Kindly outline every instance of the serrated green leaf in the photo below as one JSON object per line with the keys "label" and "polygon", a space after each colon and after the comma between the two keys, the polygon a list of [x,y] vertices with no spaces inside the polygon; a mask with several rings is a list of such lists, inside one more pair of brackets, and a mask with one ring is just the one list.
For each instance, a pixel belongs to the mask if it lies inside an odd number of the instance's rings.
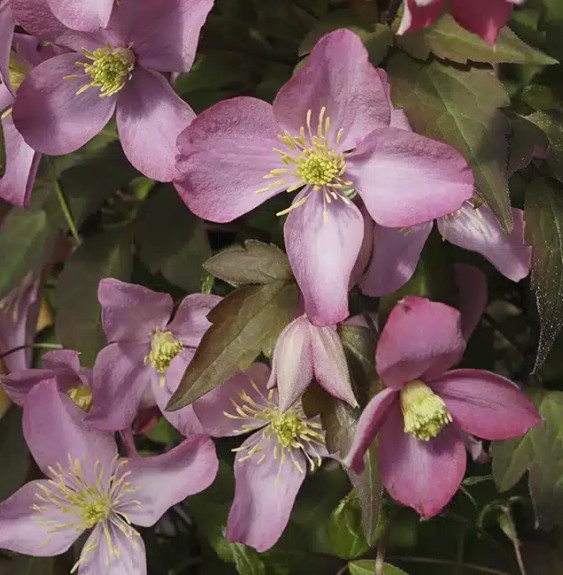
{"label": "serrated green leaf", "polygon": [[255,550],[245,545],[234,543],[231,547],[237,572],[241,575],[265,575],[266,572],[264,564]]}
{"label": "serrated green leaf", "polygon": [[[373,575],[375,572],[375,561],[371,560],[362,560],[358,561],[355,561],[348,564],[350,575]],[[392,565],[385,563],[383,567],[383,575],[408,575],[406,572]]]}
{"label": "serrated green leaf", "polygon": [[358,497],[354,490],[349,495],[343,498],[331,515],[328,528],[328,540],[335,554],[342,559],[353,559],[367,552],[370,548],[363,535],[361,522],[362,518]]}
{"label": "serrated green leaf", "polygon": [[546,136],[549,143],[549,147],[547,161],[553,171],[553,175],[560,181],[563,182],[563,114],[559,111],[544,112],[538,111],[526,117],[526,119],[536,125]]}
{"label": "serrated green leaf", "polygon": [[97,295],[99,280],[110,277],[126,281],[130,278],[132,263],[132,234],[128,228],[121,228],[90,237],[75,251],[66,264],[60,276],[55,293],[55,300],[58,310],[56,317],[55,327],[58,339],[65,347],[81,352],[82,365],[92,365],[99,350],[107,343],[101,324],[101,315]]}
{"label": "serrated green leaf", "polygon": [[220,252],[206,261],[203,266],[208,273],[233,285],[266,284],[276,281],[284,281],[291,280],[293,276],[287,257],[283,251],[273,244],[268,244],[255,240],[248,240],[244,242],[244,246],[234,245]]}
{"label": "serrated green leaf", "polygon": [[508,148],[506,137],[508,130],[507,121],[498,109],[509,104],[509,98],[503,86],[491,71],[477,68],[461,69],[435,61],[426,64],[417,62],[404,55],[397,55],[391,59],[388,69],[391,80],[393,102],[397,106],[404,109],[416,132],[448,143],[460,151],[473,169],[477,193],[488,204],[506,232],[511,231],[512,227],[506,168]]}
{"label": "serrated green leaf", "polygon": [[508,167],[508,174],[511,175],[529,165],[538,150],[547,150],[548,143],[545,135],[539,127],[525,117],[516,115],[510,118],[510,122],[512,130],[510,141],[510,149]]}
{"label": "serrated green leaf", "polygon": [[538,524],[542,529],[549,530],[555,525],[563,526],[563,518],[560,512],[563,501],[563,392],[552,391],[536,395],[536,400],[542,423],[531,429],[524,437],[493,443],[492,450],[493,462],[492,466],[493,476],[500,491],[505,491],[514,486],[527,471],[529,472],[529,487],[535,510]]}
{"label": "serrated green leaf", "polygon": [[[558,64],[556,60],[524,42],[513,32],[507,26],[501,29],[496,45],[489,44],[476,35],[459,26],[451,15],[445,13],[441,18],[428,28],[405,37],[398,37],[398,43],[404,47],[413,57],[426,59],[431,52],[439,58],[447,59],[457,63],[465,64],[469,61],[491,63],[506,63],[544,65]],[[416,50],[411,48],[416,41]]]}
{"label": "serrated green leaf", "polygon": [[532,246],[531,284],[535,292],[541,327],[538,349],[534,371],[540,368],[553,344],[555,338],[563,325],[563,196],[560,190],[556,189],[549,181],[537,179],[530,184],[526,196],[524,215],[526,222],[525,236],[527,245]]}
{"label": "serrated green leaf", "polygon": [[188,405],[210,391],[221,385],[231,376],[240,370],[248,368],[263,349],[271,350],[280,332],[292,320],[298,302],[299,292],[295,282],[276,281],[265,285],[243,287],[231,293],[218,304],[208,316],[213,325],[205,334],[178,388],[172,397],[168,406],[169,410],[176,410]]}

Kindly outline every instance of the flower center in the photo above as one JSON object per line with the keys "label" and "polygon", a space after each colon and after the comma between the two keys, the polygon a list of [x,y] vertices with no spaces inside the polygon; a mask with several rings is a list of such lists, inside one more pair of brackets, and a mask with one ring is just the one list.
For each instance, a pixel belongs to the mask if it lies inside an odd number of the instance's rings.
{"label": "flower center", "polygon": [[164,374],[170,365],[171,361],[184,349],[182,343],[173,336],[172,332],[168,331],[162,331],[157,327],[155,331],[151,336],[151,350],[144,360],[145,364],[150,363],[159,373]]}
{"label": "flower center", "polygon": [[404,419],[404,429],[405,433],[410,433],[418,439],[422,441],[428,441],[437,436],[446,425],[452,422],[452,418],[446,407],[444,401],[429,388],[424,382],[417,380],[406,384],[400,393],[401,407]]}
{"label": "flower center", "polygon": [[93,396],[90,387],[84,384],[80,384],[69,389],[67,392],[68,397],[70,397],[76,405],[88,413],[91,409],[93,404]]}
{"label": "flower center", "polygon": [[121,90],[130,78],[135,65],[135,57],[133,51],[129,48],[121,47],[113,48],[109,45],[90,52],[84,48],[83,52],[91,62],[77,62],[77,66],[82,67],[86,75],[90,76],[91,82],[81,88],[76,94],[79,94],[91,87],[96,87],[100,89],[100,98],[107,97],[115,94]]}
{"label": "flower center", "polygon": [[26,63],[18,57],[17,53],[13,50],[11,50],[9,60],[9,73],[11,86],[14,93],[17,91],[28,73],[32,68],[32,66]]}
{"label": "flower center", "polygon": [[[343,178],[346,168],[345,153],[338,151],[343,133],[342,129],[337,130],[334,140],[330,140],[331,126],[330,116],[326,116],[326,107],[322,107],[319,114],[316,131],[312,124],[312,112],[309,108],[306,117],[306,127],[301,127],[298,137],[291,134],[287,131],[277,136],[285,149],[273,149],[279,155],[286,167],[273,169],[263,179],[273,180],[269,185],[255,192],[262,193],[283,185],[287,180],[288,184],[287,192],[291,192],[305,185],[311,186],[312,190],[323,191],[326,203],[341,199],[349,204],[350,187],[353,183]],[[282,215],[302,205],[307,200],[308,194],[289,208],[276,215]],[[293,183],[297,177],[300,183]]]}

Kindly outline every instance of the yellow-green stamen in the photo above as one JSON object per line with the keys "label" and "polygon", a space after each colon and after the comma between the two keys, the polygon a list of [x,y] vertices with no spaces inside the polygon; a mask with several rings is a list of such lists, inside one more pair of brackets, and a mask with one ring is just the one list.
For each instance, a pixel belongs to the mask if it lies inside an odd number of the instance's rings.
{"label": "yellow-green stamen", "polygon": [[452,422],[452,418],[446,407],[444,401],[437,395],[422,381],[417,380],[407,383],[400,393],[401,407],[404,419],[404,431],[413,435],[418,439],[422,441],[428,441],[438,435],[446,425]]}
{"label": "yellow-green stamen", "polygon": [[66,393],[74,402],[79,407],[88,413],[91,409],[93,404],[93,397],[92,392],[89,386],[83,384],[72,387]]}
{"label": "yellow-green stamen", "polygon": [[[157,327],[151,336],[151,351],[144,359],[145,364],[150,363],[159,373],[164,374],[170,365],[171,361],[184,349],[182,343],[173,336],[172,332],[168,331],[162,331]],[[164,383],[164,375],[162,375],[161,382],[162,386]]]}

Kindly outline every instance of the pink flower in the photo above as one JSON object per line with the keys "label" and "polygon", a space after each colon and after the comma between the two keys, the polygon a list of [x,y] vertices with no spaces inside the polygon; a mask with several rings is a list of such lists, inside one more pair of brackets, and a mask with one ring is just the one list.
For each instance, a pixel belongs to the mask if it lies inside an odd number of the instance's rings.
{"label": "pink flower", "polygon": [[207,434],[217,437],[251,434],[236,451],[234,469],[236,486],[234,499],[229,515],[226,534],[229,541],[240,542],[253,547],[262,552],[274,545],[287,525],[296,496],[309,468],[313,470],[320,465],[323,457],[327,455],[320,423],[305,416],[300,403],[286,411],[279,408],[276,388],[268,391],[267,384],[270,374],[267,366],[257,363],[246,371],[233,377],[222,386],[195,402],[194,410]]}
{"label": "pink flower", "polygon": [[14,124],[28,144],[37,151],[52,155],[66,154],[79,148],[97,134],[116,112],[117,126],[124,151],[131,163],[146,176],[162,181],[170,181],[175,175],[176,138],[195,116],[191,108],[176,95],[163,73],[189,71],[193,62],[200,30],[214,0],[121,0],[114,9],[107,28],[87,33],[67,31],[57,36],[56,43],[73,51],[42,63],[29,73],[18,91],[13,111]]}
{"label": "pink flower", "polygon": [[197,294],[187,295],[180,304],[172,319],[173,303],[169,294],[155,292],[143,286],[125,283],[108,277],[99,283],[98,298],[102,307],[102,322],[109,344],[98,353],[94,367],[93,387],[94,403],[87,420],[97,428],[112,431],[128,428],[136,417],[140,407],[157,404],[165,416],[176,428],[199,433],[201,429],[190,408],[174,412],[164,411],[171,392],[176,389],[203,335],[210,325],[205,316],[220,299],[216,296]]}
{"label": "pink flower", "polygon": [[376,352],[377,371],[386,388],[373,398],[362,413],[351,450],[346,459],[346,464],[358,473],[363,469],[363,455],[379,432],[379,464],[383,485],[394,499],[415,509],[425,518],[436,515],[455,494],[463,478],[466,467],[466,456],[463,432],[490,440],[500,440],[520,436],[541,420],[531,401],[509,380],[489,372],[472,369],[447,370],[461,359],[465,348],[458,311],[448,306],[417,297],[408,297],[400,302],[391,313],[381,335]]}
{"label": "pink flower", "polygon": [[152,457],[120,458],[113,435],[85,428],[82,411],[65,395],[59,392],[55,381],[46,381],[37,385],[29,394],[24,407],[23,428],[25,439],[38,466],[48,478],[28,483],[0,505],[0,548],[34,556],[53,556],[63,553],[85,533],[89,533],[76,566],[79,575],[147,575],[144,542],[132,525],[153,526],[168,509],[186,498],[207,488],[215,478],[218,462],[212,441],[200,435],[187,440],[167,453]]}
{"label": "pink flower", "polygon": [[71,3],[66,0],[47,0],[49,7],[55,16],[66,26],[72,29],[83,31],[94,31],[100,28],[104,28],[108,25],[114,4],[116,0],[73,0]]}
{"label": "pink flower", "polygon": [[217,222],[230,221],[248,212],[280,192],[300,190],[289,209],[284,231],[288,257],[304,298],[306,313],[314,325],[334,325],[348,316],[348,288],[364,235],[364,220],[353,199],[357,191],[373,219],[381,225],[392,227],[412,226],[455,211],[473,194],[473,177],[467,163],[456,150],[444,144],[390,126],[391,110],[382,77],[369,62],[367,52],[358,36],[348,30],[338,30],[327,35],[318,42],[307,61],[281,89],[272,105],[254,98],[241,97],[221,102],[201,114],[179,137],[179,175],[174,183],[190,209],[199,216]]}
{"label": "pink flower", "polygon": [[[470,31],[480,36],[486,41],[492,44],[496,43],[499,31],[506,24],[510,17],[512,6],[523,4],[524,0],[450,0],[451,13],[460,25]],[[405,0],[403,17],[398,33],[402,34],[418,30],[427,27],[440,16],[446,4],[446,0]]]}
{"label": "pink flower", "polygon": [[312,324],[305,315],[293,321],[282,331],[277,340],[273,356],[272,371],[269,387],[277,386],[279,394],[279,405],[282,410],[288,409],[298,400],[314,378],[330,394],[354,406],[358,405],[354,395],[343,348],[335,326],[325,327],[318,327]]}

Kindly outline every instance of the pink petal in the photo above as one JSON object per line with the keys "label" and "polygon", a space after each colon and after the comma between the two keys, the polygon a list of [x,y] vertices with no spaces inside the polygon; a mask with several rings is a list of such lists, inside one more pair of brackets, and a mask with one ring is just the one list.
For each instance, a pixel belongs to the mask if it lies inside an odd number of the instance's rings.
{"label": "pink petal", "polygon": [[466,468],[466,452],[464,443],[455,429],[450,425],[443,429],[438,436],[426,442],[421,441],[403,431],[403,417],[398,404],[390,413],[379,434],[379,461],[381,477],[384,487],[395,500],[414,509],[425,519],[437,515],[455,494],[464,476]]}
{"label": "pink petal", "polygon": [[176,141],[180,132],[188,126],[195,116],[193,111],[174,91],[169,83],[161,74],[138,67],[118,98],[117,111],[117,126],[124,152],[131,163],[143,174],[158,181],[169,182],[177,175],[175,164],[177,151]]}
{"label": "pink petal", "polygon": [[273,150],[281,145],[277,136],[282,131],[277,125],[270,105],[258,99],[246,97],[239,97],[223,101],[200,114],[178,138],[179,155],[177,167],[180,174],[174,182],[183,200],[197,216],[217,222],[228,222],[250,211],[281,191],[287,189],[297,181],[293,178],[287,178],[281,183],[261,193],[256,193],[276,180],[264,179],[272,169],[285,167],[279,155]]}
{"label": "pink petal", "polygon": [[[37,496],[44,493],[39,486],[47,488],[52,487],[47,479],[28,483],[7,499],[0,504],[0,548],[28,555],[48,557],[57,555],[66,552],[83,531],[70,525],[67,529],[53,530],[53,525],[38,521],[52,521],[62,525],[71,523],[69,516],[53,505],[49,505],[39,500]],[[40,514],[32,509],[33,505],[40,505],[49,509]]]}
{"label": "pink petal", "polygon": [[455,423],[467,432],[484,439],[499,440],[522,436],[532,427],[538,424],[541,420],[533,403],[519,389],[514,383],[500,376],[486,371],[469,369],[461,369],[448,372],[438,378],[428,382],[434,391],[442,397]]}
{"label": "pink petal", "polygon": [[39,383],[43,381],[52,379],[56,376],[51,369],[22,369],[1,377],[1,387],[6,393],[12,401],[18,405],[23,406],[25,399],[30,391]]}
{"label": "pink petal", "polygon": [[458,311],[444,304],[413,296],[409,296],[399,302],[391,312],[379,340],[376,352],[377,371],[386,386],[399,389],[406,383],[415,380],[437,377],[460,360],[465,349],[465,341],[462,336],[460,324],[461,319]]}
{"label": "pink petal", "polygon": [[99,352],[94,366],[93,387],[94,400],[92,409],[87,417],[88,424],[98,429],[110,431],[118,431],[131,426],[139,410],[142,398],[153,377],[157,377],[156,372],[151,365],[145,365],[143,359],[149,352],[148,344],[123,342],[109,344]]}
{"label": "pink petal", "polygon": [[477,34],[490,44],[495,44],[500,30],[510,19],[511,9],[511,3],[507,0],[473,0],[469,3],[464,0],[451,0],[451,11],[453,16],[460,25],[468,30]]}
{"label": "pink petal", "polygon": [[435,20],[439,17],[445,5],[446,0],[432,0],[424,2],[417,2],[417,0],[406,0],[404,4],[404,12],[398,32],[401,35],[407,33],[416,31],[427,27]]}
{"label": "pink petal", "polygon": [[3,85],[7,87],[7,90],[11,95],[13,92],[10,80],[9,63],[15,22],[8,2],[4,2],[0,7],[0,80]]}
{"label": "pink petal", "polygon": [[172,321],[168,324],[167,329],[171,331],[177,339],[180,339],[184,345],[196,348],[199,344],[202,337],[211,325],[207,317],[210,311],[220,302],[222,298],[214,295],[194,294],[190,294],[184,298],[178,307],[175,313]]}
{"label": "pink petal", "polygon": [[126,45],[132,43],[140,65],[149,68],[165,72],[188,72],[193,64],[201,29],[213,4],[213,0],[161,0],[151,2],[134,0],[120,0],[119,6],[115,10],[109,27],[122,37],[122,43]]}
{"label": "pink petal", "polygon": [[[27,396],[23,412],[23,430],[25,439],[36,462],[44,474],[52,478],[52,469],[59,464],[64,468],[68,467],[69,459],[82,461],[86,480],[95,485],[94,463],[98,460],[105,469],[111,469],[117,452],[115,441],[111,434],[90,429],[84,424],[84,412],[69,398],[58,391],[56,381],[52,379],[38,384]],[[84,459],[88,453],[88,460]]]}
{"label": "pink petal", "polygon": [[318,327],[310,325],[310,333],[314,376],[318,383],[330,394],[348,403],[354,407],[358,405],[353,391],[343,347],[340,339],[334,327]]}
{"label": "pink petal", "polygon": [[93,31],[107,26],[115,0],[73,0],[71,3],[66,0],[47,0],[49,6],[54,15],[66,26],[72,29],[84,31]]}
{"label": "pink petal", "polygon": [[465,249],[480,253],[488,260],[504,275],[513,281],[519,281],[528,275],[530,267],[530,259],[531,249],[525,245],[523,211],[515,208],[511,209],[514,226],[512,234],[506,235],[490,209],[485,206],[475,209],[467,202],[457,212],[438,220],[438,226],[441,233],[448,241]]}
{"label": "pink petal", "polygon": [[53,41],[66,30],[65,26],[54,16],[48,4],[47,0],[9,0],[10,6],[17,23],[23,27],[25,31],[32,35],[49,41]]}
{"label": "pink petal", "polygon": [[391,113],[391,120],[390,127],[395,128],[406,130],[412,132],[412,128],[408,119],[405,113],[402,109],[393,109]]}
{"label": "pink petal", "polygon": [[279,336],[274,350],[270,386],[277,384],[279,395],[279,405],[282,410],[288,409],[302,394],[311,382],[313,377],[313,355],[311,343],[310,323],[306,316],[301,316],[286,326]]}
{"label": "pink petal", "polygon": [[102,322],[108,341],[130,340],[149,343],[150,335],[158,328],[164,330],[171,315],[173,303],[170,295],[166,293],[155,292],[141,285],[131,284],[112,278],[106,278],[100,281],[98,289],[98,299],[102,308]]}
{"label": "pink petal", "polygon": [[432,229],[433,223],[429,222],[405,229],[387,228],[375,224],[372,258],[366,274],[359,287],[363,293],[373,297],[379,297],[394,292],[406,283],[413,275],[425,243]]}
{"label": "pink petal", "polygon": [[267,386],[270,370],[267,366],[261,363],[253,363],[249,369],[235,375],[222,385],[199,399],[193,404],[193,408],[206,433],[214,437],[220,437],[238,435],[249,432],[252,428],[263,427],[267,421],[254,417],[246,410],[247,417],[241,417],[233,403],[234,401],[240,408],[244,405],[248,406],[249,402],[244,402],[241,396],[246,394],[260,408],[271,408]]}
{"label": "pink petal", "polygon": [[[115,106],[115,96],[100,98],[99,88],[90,88],[78,95],[77,90],[88,84],[90,77],[81,73],[82,69],[76,66],[76,62],[85,61],[84,57],[75,53],[68,53],[47,60],[33,69],[27,76],[19,88],[13,110],[13,118],[16,127],[29,145],[37,151],[51,155],[60,155],[75,151],[101,131],[113,114]],[[79,78],[67,78],[76,74]]]}
{"label": "pink petal", "polygon": [[42,358],[43,364],[46,369],[55,370],[64,370],[71,371],[77,374],[80,372],[81,368],[80,364],[79,353],[73,350],[63,349],[61,350],[55,350],[45,353]]}
{"label": "pink petal", "polygon": [[485,275],[477,268],[468,265],[456,263],[454,265],[455,277],[458,288],[456,306],[461,315],[461,329],[464,339],[468,340],[479,322],[487,304],[487,280]]}
{"label": "pink petal", "polygon": [[371,217],[363,205],[359,205],[359,209],[364,221],[364,232],[361,247],[353,269],[351,273],[349,288],[351,289],[359,283],[364,275],[372,257],[374,230],[374,223]]}
{"label": "pink petal", "polygon": [[184,440],[181,444],[164,454],[150,457],[135,457],[128,460],[121,469],[123,473],[130,473],[127,479],[136,490],[130,497],[130,501],[124,500],[117,510],[126,514],[134,524],[146,527],[154,525],[167,510],[187,497],[204,490],[214,481],[218,468],[218,461],[213,442],[203,434]]}
{"label": "pink petal", "polygon": [[297,493],[305,477],[306,461],[302,453],[298,451],[293,456],[303,471],[298,470],[291,457],[287,456],[281,463],[278,449],[278,458],[274,457],[274,448],[277,443],[274,439],[261,438],[260,432],[248,438],[243,444],[241,448],[249,448],[261,441],[261,449],[250,458],[244,459],[246,451],[242,450],[237,453],[234,466],[235,478],[235,494],[227,525],[227,539],[232,542],[239,542],[253,547],[261,553],[274,545],[287,525]]}
{"label": "pink petal", "polygon": [[347,175],[364,201],[369,212],[376,222],[387,227],[406,227],[429,221],[457,210],[468,199],[473,195],[473,175],[465,159],[451,146],[399,128],[383,128],[372,132],[347,159]]}
{"label": "pink petal", "polygon": [[334,146],[336,142],[336,134],[341,128],[344,132],[338,149],[343,151],[352,149],[375,128],[387,126],[390,120],[390,109],[382,79],[369,61],[367,51],[359,37],[349,30],[341,29],[324,35],[313,49],[306,62],[280,90],[273,104],[274,113],[277,121],[293,135],[298,135],[301,127],[306,127],[306,117],[310,109],[312,120],[312,130],[316,131],[321,108],[326,107],[325,117],[330,117],[331,130],[329,139]]}
{"label": "pink petal", "polygon": [[[147,575],[146,554],[144,543],[141,537],[133,528],[128,537],[114,523],[107,523],[108,533],[113,545],[111,549],[108,544],[107,536],[99,523],[94,529],[86,541],[81,556],[82,561],[79,566],[78,575],[136,575]],[[119,554],[114,553],[117,548]],[[87,547],[92,550],[86,551]]]}
{"label": "pink petal", "polygon": [[372,398],[363,411],[358,422],[351,448],[345,459],[345,465],[349,467],[356,473],[361,473],[364,468],[364,455],[374,440],[381,427],[385,421],[390,409],[399,398],[398,394],[394,389],[386,388],[379,392]]}
{"label": "pink petal", "polygon": [[358,208],[353,204],[337,200],[328,205],[324,197],[324,192],[306,188],[296,198],[296,202],[307,196],[304,204],[290,212],[284,227],[284,233],[287,252],[292,269],[303,295],[306,313],[313,324],[321,326],[333,325],[348,318],[348,293],[351,276],[361,247],[364,234],[364,220]]}

